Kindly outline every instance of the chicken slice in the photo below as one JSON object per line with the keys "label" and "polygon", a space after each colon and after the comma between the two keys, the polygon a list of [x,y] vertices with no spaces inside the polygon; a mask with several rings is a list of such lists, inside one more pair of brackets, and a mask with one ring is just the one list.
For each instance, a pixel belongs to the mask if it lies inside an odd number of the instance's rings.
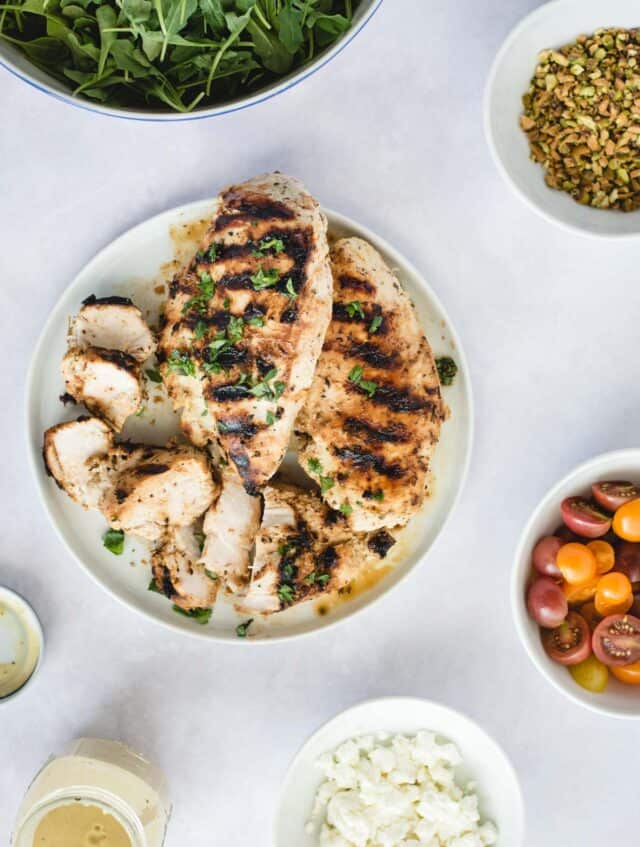
{"label": "chicken slice", "polygon": [[83,403],[90,412],[103,418],[117,431],[121,430],[127,418],[138,410],[142,402],[143,392],[140,368],[135,359],[119,351],[89,347],[82,350],[78,348],[70,348],[62,362],[62,373],[65,383],[65,391],[78,403]]}
{"label": "chicken slice", "polygon": [[201,451],[187,446],[154,450],[151,456],[115,477],[114,486],[107,491],[100,505],[101,510],[114,528],[154,541],[162,536],[167,526],[180,527],[190,525],[209,508],[217,492],[217,486],[212,477],[208,457]]}
{"label": "chicken slice", "polygon": [[152,558],[152,570],[155,584],[159,591],[181,608],[188,610],[210,607],[214,605],[221,581],[199,561],[201,534],[192,526],[169,527],[162,536]]}
{"label": "chicken slice", "polygon": [[296,425],[296,433],[307,440],[298,456],[303,469],[319,482],[327,504],[350,513],[350,527],[359,532],[406,524],[424,503],[429,468],[445,414],[438,375],[431,349],[408,297],[378,252],[368,243],[355,237],[337,241],[331,253],[334,288],[333,314],[312,387]]}
{"label": "chicken slice", "polygon": [[113,434],[110,428],[100,419],[93,417],[82,417],[77,420],[56,425],[47,429],[44,435],[43,457],[46,470],[60,488],[86,509],[96,507],[98,494],[91,482],[91,474],[88,461],[97,457],[104,457],[113,446]]}
{"label": "chicken slice", "polygon": [[183,426],[200,431],[203,406],[185,401],[185,381],[197,384],[190,396],[205,399],[211,425],[208,430],[237,469],[249,494],[256,494],[278,469],[287,449],[294,422],[311,382],[331,313],[331,285],[325,217],[300,181],[274,172],[225,189],[218,198],[216,212],[198,253],[188,268],[171,285],[159,347],[164,379],[175,408],[182,409]]}
{"label": "chicken slice", "polygon": [[238,605],[239,612],[270,614],[324,594],[348,589],[352,582],[366,570],[375,566],[385,555],[396,540],[384,531],[371,536],[353,534],[343,515],[331,511],[317,494],[293,486],[276,483],[265,488],[264,495],[265,506],[262,524],[256,540],[256,548],[249,589]]}
{"label": "chicken slice", "polygon": [[250,565],[256,535],[259,529],[262,510],[262,501],[260,497],[247,494],[239,476],[233,467],[227,466],[222,477],[221,490],[217,500],[208,510],[204,519],[203,529],[205,540],[200,562],[211,573],[217,574],[229,593],[238,593],[245,589],[249,581]]}
{"label": "chicken slice", "polygon": [[92,295],[85,299],[79,313],[71,322],[69,334],[69,346],[82,348],[95,347],[111,350],[117,350],[130,356],[139,363],[144,362],[156,350],[156,341],[141,312],[130,299],[116,296],[101,298]]}

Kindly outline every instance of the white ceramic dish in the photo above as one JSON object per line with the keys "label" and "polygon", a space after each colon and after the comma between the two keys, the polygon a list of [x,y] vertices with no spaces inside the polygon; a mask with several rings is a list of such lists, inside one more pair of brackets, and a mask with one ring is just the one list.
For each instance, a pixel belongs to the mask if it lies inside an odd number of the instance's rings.
{"label": "white ceramic dish", "polygon": [[634,28],[640,25],[640,11],[637,5],[627,0],[554,0],[532,12],[513,29],[496,56],[487,83],[484,102],[485,130],[490,150],[498,168],[507,182],[529,206],[549,221],[586,235],[608,237],[634,237],[640,235],[640,211],[628,213],[595,209],[580,205],[563,192],[548,188],[544,181],[544,171],[540,165],[530,160],[528,140],[518,123],[522,109],[522,96],[527,90],[535,69],[539,52],[547,48],[558,47],[571,42],[580,34],[589,34],[602,27]]}
{"label": "white ceramic dish", "polygon": [[[427,554],[452,510],[465,480],[472,442],[472,403],[468,371],[462,347],[447,315],[437,297],[415,269],[389,245],[363,227],[338,214],[327,212],[333,236],[356,234],[370,241],[384,254],[415,303],[419,317],[436,355],[452,355],[460,367],[454,385],[444,393],[452,415],[443,427],[442,438],[435,455],[433,494],[422,511],[402,533],[386,559],[396,567],[372,588],[320,617],[313,602],[253,623],[249,639],[237,639],[234,628],[243,620],[231,607],[219,603],[209,625],[201,626],[175,613],[166,599],[147,590],[151,571],[140,562],[149,559],[144,543],[127,538],[124,555],[117,557],[102,548],[101,537],[107,525],[99,512],[85,512],[57,489],[45,471],[41,456],[43,430],[62,420],[73,419],[82,411],[81,407],[63,407],[58,398],[64,390],[58,366],[66,349],[67,322],[88,295],[128,295],[155,321],[164,295],[154,290],[160,281],[170,280],[176,270],[174,255],[180,265],[193,255],[199,235],[197,222],[211,218],[213,201],[201,201],[163,213],[135,227],[110,244],[87,265],[65,291],[49,317],[35,351],[27,385],[27,413],[28,448],[41,497],[55,528],[73,556],[107,591],[137,611],[181,631],[214,639],[229,639],[241,643],[299,635],[328,625],[363,608],[400,582]],[[125,430],[125,437],[159,444],[178,431],[176,418],[171,411],[161,386],[149,389],[166,401],[162,403],[150,402],[144,418],[131,418]]]}
{"label": "white ceramic dish", "polygon": [[[6,704],[25,691],[34,679],[41,665],[44,651],[44,635],[40,621],[35,611],[23,596],[4,586],[0,586],[0,606],[4,606],[6,610],[0,619],[0,673],[2,664],[17,665],[21,672],[28,675],[19,687],[4,696],[0,696],[0,707]],[[16,671],[9,671],[11,676]]]}
{"label": "white ceramic dish", "polygon": [[144,121],[175,121],[194,120],[226,114],[244,109],[272,98],[303,81],[324,66],[343,50],[362,30],[379,8],[383,0],[362,0],[353,15],[353,25],[330,48],[319,55],[309,64],[292,72],[259,91],[216,106],[198,109],[185,114],[150,108],[146,110],[111,107],[86,99],[73,96],[68,88],[54,78],[31,63],[19,49],[0,38],[0,66],[35,88],[65,103],[88,111],[119,118]]}
{"label": "white ceramic dish", "polygon": [[318,758],[350,738],[377,732],[414,734],[421,730],[430,730],[457,745],[464,761],[455,774],[462,785],[471,780],[476,781],[482,818],[493,820],[499,831],[496,847],[520,847],[524,834],[524,806],[517,776],[510,762],[494,740],[467,717],[442,705],[421,699],[402,697],[390,697],[363,702],[339,714],[319,729],[304,745],[294,759],[286,776],[275,821],[274,847],[319,847],[315,834],[304,832],[322,776],[317,764]]}
{"label": "white ceramic dish", "polygon": [[617,717],[640,718],[640,690],[636,687],[622,685],[611,674],[606,690],[601,693],[591,693],[580,687],[573,679],[566,668],[550,660],[542,647],[539,628],[527,613],[525,595],[526,586],[531,569],[531,553],[536,541],[542,536],[550,534],[561,524],[560,504],[565,497],[573,495],[590,495],[590,485],[598,480],[619,479],[640,480],[640,449],[633,448],[599,455],[578,466],[552,488],[544,497],[534,511],[524,530],[516,553],[511,586],[513,615],[519,636],[531,660],[546,679],[571,700],[597,712]]}

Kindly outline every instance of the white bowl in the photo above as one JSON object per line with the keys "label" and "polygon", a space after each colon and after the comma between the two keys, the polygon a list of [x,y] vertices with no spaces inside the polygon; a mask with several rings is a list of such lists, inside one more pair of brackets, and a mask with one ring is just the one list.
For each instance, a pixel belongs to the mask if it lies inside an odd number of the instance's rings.
{"label": "white bowl", "polygon": [[[68,320],[88,295],[106,296],[110,294],[129,296],[156,323],[163,295],[155,293],[156,283],[169,281],[177,269],[171,263],[177,254],[183,263],[194,254],[198,240],[196,223],[212,218],[214,202],[209,199],[168,211],[138,225],[108,245],[84,268],[64,292],[50,314],[34,353],[26,390],[26,408],[28,448],[40,495],[52,522],[73,557],[110,593],[137,611],[179,631],[206,638],[240,644],[253,644],[297,636],[327,627],[364,608],[393,588],[423,561],[450,516],[466,478],[473,433],[472,400],[467,364],[458,336],[442,304],[420,273],[400,254],[370,230],[345,217],[326,210],[332,237],[355,235],[372,242],[395,271],[414,304],[420,322],[432,344],[435,356],[453,355],[460,369],[453,386],[444,390],[444,398],[451,411],[435,453],[432,468],[434,479],[433,494],[403,532],[385,560],[393,567],[376,585],[320,615],[314,601],[253,622],[248,639],[237,639],[235,627],[249,616],[239,616],[230,604],[219,602],[209,624],[202,626],[173,612],[167,599],[146,589],[150,580],[148,547],[137,539],[127,538],[123,556],[115,556],[105,549],[100,541],[107,524],[98,511],[86,512],[62,493],[46,474],[41,455],[44,429],[58,422],[76,418],[83,408],[61,405],[59,397],[64,391],[59,365],[66,349]],[[178,432],[177,419],[166,400],[163,404],[149,403],[145,418],[132,417],[127,423],[123,437],[159,445]]]}
{"label": "white bowl", "polygon": [[600,693],[592,693],[582,688],[574,681],[566,667],[554,662],[547,656],[541,643],[539,626],[528,616],[525,597],[527,581],[531,572],[531,555],[534,545],[541,536],[551,534],[561,523],[560,504],[565,497],[575,495],[590,495],[590,485],[600,480],[625,479],[640,481],[640,449],[632,448],[603,454],[590,459],[573,470],[547,493],[534,511],[525,528],[517,549],[511,583],[512,607],[516,628],[527,653],[542,675],[561,692],[575,702],[594,711],[615,717],[640,718],[640,691],[637,687],[621,684],[611,674],[606,690]]}
{"label": "white bowl", "polygon": [[273,847],[317,847],[318,843],[315,834],[307,833],[305,829],[317,790],[323,779],[316,762],[321,755],[336,748],[350,738],[378,732],[413,734],[421,730],[430,730],[445,739],[455,742],[464,762],[456,772],[461,784],[474,780],[482,817],[495,823],[499,831],[496,847],[521,847],[524,833],[524,806],[517,776],[509,760],[493,739],[467,717],[442,705],[422,699],[403,697],[390,697],[363,702],[339,714],[313,734],[295,757],[285,778],[275,822]]}
{"label": "white bowl", "polygon": [[493,64],[485,90],[484,113],[485,132],[492,155],[503,177],[527,204],[546,219],[571,230],[592,236],[613,237],[632,237],[640,235],[640,211],[627,213],[611,210],[600,210],[580,205],[564,192],[551,189],[544,183],[544,169],[529,158],[528,138],[518,124],[522,110],[522,95],[527,91],[541,50],[571,43],[581,34],[589,34],[602,27],[634,28],[640,24],[638,5],[627,0],[553,0],[532,12],[514,28],[500,49]]}
{"label": "white bowl", "polygon": [[35,88],[67,104],[89,111],[125,119],[145,121],[186,121],[222,115],[244,109],[267,100],[293,87],[323,67],[344,49],[364,27],[379,8],[383,0],[362,0],[353,15],[353,25],[328,49],[319,54],[312,62],[275,81],[261,90],[219,105],[194,110],[188,113],[170,112],[152,108],[140,109],[107,106],[91,100],[73,96],[69,88],[33,64],[21,50],[0,38],[0,66]]}

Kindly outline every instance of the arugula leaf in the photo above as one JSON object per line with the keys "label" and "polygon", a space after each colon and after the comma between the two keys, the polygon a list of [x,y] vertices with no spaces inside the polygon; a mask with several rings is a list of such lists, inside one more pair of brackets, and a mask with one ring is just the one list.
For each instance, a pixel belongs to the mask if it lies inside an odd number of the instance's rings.
{"label": "arugula leaf", "polygon": [[199,7],[205,23],[215,32],[223,32],[225,28],[226,24],[224,13],[222,6],[221,0],[199,0]]}
{"label": "arugula leaf", "polygon": [[280,11],[276,17],[276,23],[278,30],[279,39],[290,55],[294,56],[304,42],[303,25],[303,14],[302,10],[293,8],[290,0],[288,0],[284,8]]}
{"label": "arugula leaf", "polygon": [[125,533],[121,530],[117,530],[110,528],[102,536],[103,546],[115,555],[122,555],[124,548]]}

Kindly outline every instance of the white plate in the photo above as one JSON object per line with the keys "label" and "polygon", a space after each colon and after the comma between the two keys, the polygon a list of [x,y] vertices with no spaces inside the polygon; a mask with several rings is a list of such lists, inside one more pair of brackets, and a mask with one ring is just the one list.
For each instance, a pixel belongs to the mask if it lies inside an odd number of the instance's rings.
{"label": "white plate", "polygon": [[346,740],[362,735],[380,732],[414,734],[421,730],[429,730],[456,744],[464,761],[455,772],[460,785],[475,781],[482,820],[493,820],[499,831],[496,847],[521,847],[524,831],[524,806],[517,776],[511,764],[496,742],[467,717],[444,706],[426,700],[400,697],[390,697],[361,703],[338,715],[318,730],[304,745],[293,761],[285,779],[275,823],[274,847],[318,847],[317,834],[304,832],[317,790],[324,778],[316,763],[321,754],[332,751]]}
{"label": "white plate", "polygon": [[[59,367],[65,351],[68,318],[77,312],[82,300],[93,293],[99,297],[112,294],[127,295],[155,321],[163,296],[153,290],[164,280],[171,279],[178,265],[192,257],[199,235],[197,223],[211,218],[214,201],[200,201],[160,214],[125,233],[100,252],[67,288],[49,317],[35,351],[27,385],[27,425],[30,457],[42,499],[55,528],[73,556],[107,591],[137,611],[177,630],[212,639],[229,639],[241,643],[294,636],[325,627],[358,611],[399,583],[426,555],[455,505],[466,475],[472,442],[472,399],[465,357],[455,330],[437,297],[416,270],[390,246],[363,227],[336,213],[327,212],[332,236],[359,235],[379,248],[416,304],[417,313],[437,356],[452,354],[460,369],[453,386],[443,392],[451,411],[435,455],[433,494],[422,511],[403,532],[387,559],[395,568],[370,590],[320,616],[311,602],[252,624],[250,639],[237,639],[235,629],[241,619],[230,605],[219,603],[209,625],[202,626],[175,613],[166,599],[146,590],[150,579],[148,551],[140,541],[127,538],[124,555],[115,556],[102,547],[101,537],[107,525],[99,512],[86,512],[61,492],[46,474],[41,457],[43,430],[56,423],[78,417],[79,407],[63,407],[58,397],[64,392]],[[178,431],[176,420],[167,403],[150,403],[144,419],[131,418],[124,435],[150,443],[161,443]],[[149,383],[151,391],[165,392]]]}
{"label": "white plate", "polygon": [[592,236],[615,237],[637,237],[640,233],[640,211],[627,213],[596,209],[578,204],[565,192],[551,189],[544,183],[544,169],[529,158],[528,139],[518,124],[522,109],[522,95],[526,92],[538,61],[538,55],[543,49],[560,47],[574,41],[581,34],[590,34],[603,27],[633,28],[640,25],[640,11],[636,3],[624,0],[555,0],[534,10],[515,27],[504,42],[495,59],[487,82],[484,103],[484,122],[488,144],[496,165],[507,182],[529,206],[548,220],[571,230]]}

